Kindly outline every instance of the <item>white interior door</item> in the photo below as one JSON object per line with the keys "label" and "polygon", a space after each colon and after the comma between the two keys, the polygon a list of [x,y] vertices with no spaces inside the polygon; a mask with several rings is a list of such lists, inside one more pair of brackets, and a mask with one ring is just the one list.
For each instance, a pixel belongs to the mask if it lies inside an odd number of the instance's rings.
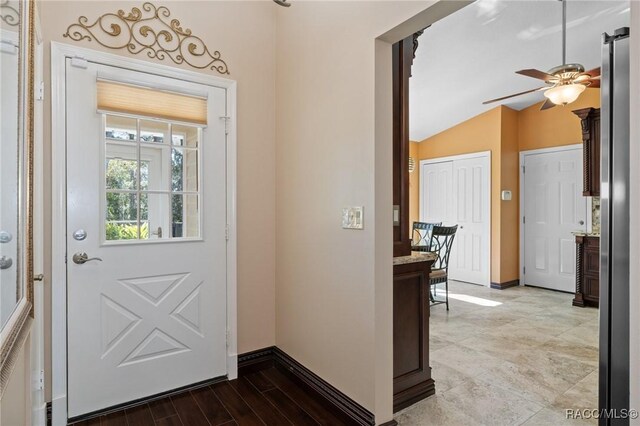
{"label": "white interior door", "polygon": [[571,231],[586,231],[587,203],[581,192],[583,173],[581,148],[524,155],[524,172],[524,284],[569,292],[575,291],[576,260],[575,255],[575,239]]}
{"label": "white interior door", "polygon": [[454,211],[456,216],[454,221],[458,226],[450,260],[450,277],[455,280],[485,285],[490,285],[490,193],[489,176],[490,160],[488,156],[456,160],[453,161],[453,185]]}
{"label": "white interior door", "polygon": [[[67,194],[67,234],[68,414],[70,418],[226,374],[226,139],[224,122],[219,118],[226,115],[226,93],[224,89],[123,70],[89,62],[86,67],[74,67],[67,58],[66,72]],[[97,111],[96,80],[106,75],[121,82],[151,84],[172,91],[207,97],[207,126],[201,126]],[[73,258],[78,252],[99,259],[78,264]]]}
{"label": "white interior door", "polygon": [[423,162],[421,166],[421,212],[422,221],[434,223],[441,222],[447,226],[458,225],[459,227],[455,237],[449,264],[449,275],[451,279],[489,286],[490,274],[490,159],[488,152],[472,156],[447,157],[446,159]]}

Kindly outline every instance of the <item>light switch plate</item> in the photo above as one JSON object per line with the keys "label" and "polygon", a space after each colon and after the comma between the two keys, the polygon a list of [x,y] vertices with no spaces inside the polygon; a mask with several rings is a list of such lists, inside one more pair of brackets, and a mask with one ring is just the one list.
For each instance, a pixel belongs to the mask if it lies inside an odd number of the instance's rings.
{"label": "light switch plate", "polygon": [[363,214],[364,206],[357,206],[355,207],[349,207],[343,208],[342,221],[342,228],[347,229],[364,229]]}
{"label": "light switch plate", "polygon": [[501,199],[504,201],[511,201],[512,199],[512,192],[509,190],[503,190],[501,193]]}

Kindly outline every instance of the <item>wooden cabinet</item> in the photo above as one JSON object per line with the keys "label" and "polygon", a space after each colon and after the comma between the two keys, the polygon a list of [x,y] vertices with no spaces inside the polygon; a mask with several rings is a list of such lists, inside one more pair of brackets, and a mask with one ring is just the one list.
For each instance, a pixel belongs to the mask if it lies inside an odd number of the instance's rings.
{"label": "wooden cabinet", "polygon": [[394,413],[410,405],[435,393],[435,385],[431,375],[431,368],[429,364],[429,302],[428,298],[429,288],[428,280],[433,260],[412,263],[394,264],[393,301],[393,384],[394,398],[393,403]]}
{"label": "wooden cabinet", "polygon": [[600,254],[599,249],[600,241],[599,237],[586,235],[587,236],[578,235],[576,238],[576,257],[577,261],[576,274],[576,290],[573,305],[582,307],[587,306],[599,307],[599,286]]}
{"label": "wooden cabinet", "polygon": [[584,172],[583,177],[584,181],[583,188],[583,196],[600,196],[600,108],[585,108],[573,111],[581,120],[581,124],[583,147],[583,164]]}

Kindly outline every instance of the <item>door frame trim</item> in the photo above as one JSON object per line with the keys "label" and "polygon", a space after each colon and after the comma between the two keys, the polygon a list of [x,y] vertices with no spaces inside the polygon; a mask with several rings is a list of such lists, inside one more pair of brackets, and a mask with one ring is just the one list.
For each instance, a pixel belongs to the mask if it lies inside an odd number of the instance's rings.
{"label": "door frame trim", "polygon": [[67,406],[67,319],[66,304],[67,294],[66,263],[65,259],[66,249],[66,98],[65,62],[67,58],[80,58],[93,62],[140,72],[226,89],[228,124],[226,163],[227,164],[226,187],[228,238],[226,247],[227,253],[227,374],[229,379],[237,378],[237,118],[237,82],[229,79],[151,62],[51,41],[51,138],[52,184],[52,279],[52,416],[53,424],[66,424],[68,419]]}
{"label": "door frame trim", "polygon": [[422,200],[424,185],[424,176],[422,169],[423,165],[442,163],[457,160],[463,160],[477,158],[488,158],[488,202],[487,206],[488,216],[488,221],[486,226],[488,234],[488,244],[489,252],[487,270],[484,280],[483,286],[490,287],[491,283],[492,235],[492,220],[491,216],[492,206],[492,152],[489,150],[450,156],[424,159],[419,161],[419,169],[420,173],[419,182],[419,195],[418,199],[419,205],[419,217],[421,221],[424,215]]}
{"label": "door frame trim", "polygon": [[[584,150],[583,143],[552,147],[519,151],[519,285],[524,287],[525,283],[524,279],[525,245],[525,230],[523,225],[524,217],[525,181],[524,164],[527,156],[567,151],[580,150]],[[591,229],[592,225],[591,220],[591,215],[587,214],[586,220],[587,230]],[[592,202],[591,197],[587,197],[587,213],[592,209]]]}

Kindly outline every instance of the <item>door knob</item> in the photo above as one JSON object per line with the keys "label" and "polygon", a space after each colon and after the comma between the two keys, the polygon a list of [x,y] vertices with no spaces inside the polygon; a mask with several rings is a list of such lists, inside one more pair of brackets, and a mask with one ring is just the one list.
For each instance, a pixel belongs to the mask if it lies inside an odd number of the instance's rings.
{"label": "door knob", "polygon": [[7,269],[11,267],[13,263],[12,258],[5,256],[1,256],[0,259],[0,270],[2,270]]}
{"label": "door knob", "polygon": [[584,221],[582,220],[580,220],[579,223],[580,225],[584,225]]}
{"label": "door knob", "polygon": [[89,258],[87,254],[83,252],[79,252],[79,253],[74,254],[72,258],[73,262],[77,264],[83,264],[85,263],[93,260],[102,261],[102,259],[98,257]]}

